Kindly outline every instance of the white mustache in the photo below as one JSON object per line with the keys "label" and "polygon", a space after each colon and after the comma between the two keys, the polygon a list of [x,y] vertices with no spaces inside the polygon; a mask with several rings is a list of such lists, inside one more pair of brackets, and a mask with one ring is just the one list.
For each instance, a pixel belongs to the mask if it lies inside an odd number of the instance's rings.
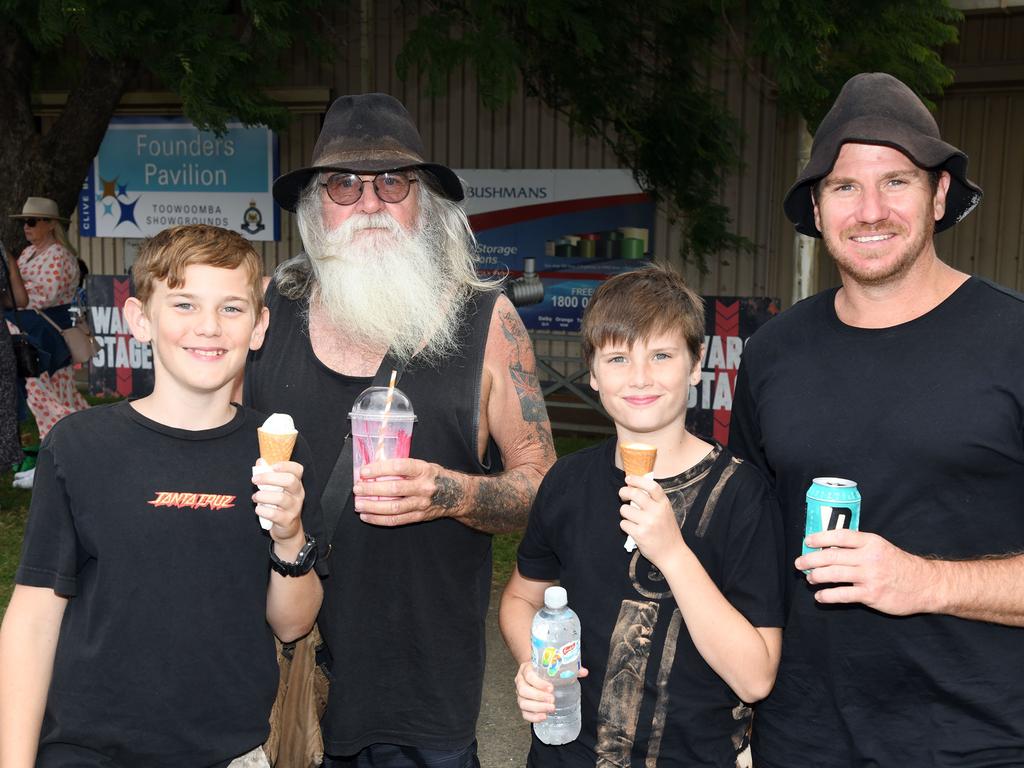
{"label": "white mustache", "polygon": [[340,226],[328,233],[331,239],[337,242],[348,242],[357,232],[368,229],[383,229],[392,234],[400,234],[402,230],[400,225],[387,213],[380,212],[368,214],[354,214],[343,222]]}

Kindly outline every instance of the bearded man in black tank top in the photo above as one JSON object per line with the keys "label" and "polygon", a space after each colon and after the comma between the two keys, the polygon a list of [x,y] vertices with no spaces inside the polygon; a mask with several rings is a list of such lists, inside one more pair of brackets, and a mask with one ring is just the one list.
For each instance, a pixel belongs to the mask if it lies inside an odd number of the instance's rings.
{"label": "bearded man in black tank top", "polygon": [[[472,231],[458,203],[464,195],[460,180],[448,167],[425,161],[421,138],[403,106],[389,95],[373,94],[338,98],[328,112],[309,167],[285,174],[274,183],[275,200],[296,214],[305,252],[279,267],[266,293],[272,317],[264,348],[250,359],[245,378],[245,401],[268,411],[289,412],[311,447],[318,477],[325,479],[322,507],[338,519],[319,626],[331,653],[333,685],[323,725],[327,766],[477,766],[475,733],[484,669],[484,619],[490,594],[491,534],[523,528],[538,485],[555,456],[531,343],[510,301],[476,275]],[[350,495],[337,490],[351,466],[342,455],[352,402],[382,368],[404,368],[399,385],[417,412],[410,458],[366,464]]]}

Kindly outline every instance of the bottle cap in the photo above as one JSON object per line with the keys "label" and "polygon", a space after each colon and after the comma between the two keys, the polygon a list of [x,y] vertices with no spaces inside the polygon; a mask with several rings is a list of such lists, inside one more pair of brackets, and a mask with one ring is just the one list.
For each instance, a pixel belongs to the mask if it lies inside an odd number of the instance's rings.
{"label": "bottle cap", "polygon": [[553,586],[546,589],[544,595],[545,606],[552,609],[558,609],[567,606],[567,594],[565,589],[560,586]]}

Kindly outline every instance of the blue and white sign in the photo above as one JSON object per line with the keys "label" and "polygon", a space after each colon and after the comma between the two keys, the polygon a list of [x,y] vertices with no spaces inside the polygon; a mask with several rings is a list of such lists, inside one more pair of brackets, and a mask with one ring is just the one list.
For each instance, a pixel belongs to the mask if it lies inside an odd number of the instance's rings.
{"label": "blue and white sign", "polygon": [[278,240],[280,236],[280,213],[272,198],[271,185],[278,172],[278,146],[276,136],[267,127],[246,127],[239,123],[229,123],[223,136],[199,130],[184,118],[113,118],[83,186],[78,207],[79,230],[82,236],[133,238],[149,236],[173,225],[204,223],[233,230],[252,240]]}
{"label": "blue and white sign", "polygon": [[536,169],[516,170],[460,169],[456,173],[466,181],[465,208],[478,241],[478,272],[482,275],[520,279],[527,258],[532,258],[544,292],[535,303],[516,306],[527,329],[577,331],[590,297],[603,280],[622,272],[647,266],[653,250],[652,237],[655,219],[655,204],[635,182],[629,171],[618,169]]}

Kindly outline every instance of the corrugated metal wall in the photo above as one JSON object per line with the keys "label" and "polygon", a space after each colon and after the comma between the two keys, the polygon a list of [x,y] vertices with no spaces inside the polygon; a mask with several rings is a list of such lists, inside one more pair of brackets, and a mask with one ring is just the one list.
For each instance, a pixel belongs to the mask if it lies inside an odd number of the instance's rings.
{"label": "corrugated metal wall", "polygon": [[[419,82],[398,80],[393,61],[415,21],[417,9],[408,3],[362,0],[358,3],[331,6],[323,23],[335,40],[335,59],[326,65],[299,45],[282,59],[282,93],[294,106],[296,117],[280,138],[282,172],[309,162],[323,111],[334,95],[371,90],[389,92],[402,99],[418,123],[431,159],[461,168],[605,168],[619,165],[602,141],[571,136],[566,120],[522,93],[494,113],[479,106],[473,74],[460,70],[449,79],[447,96],[429,97]],[[940,253],[959,267],[1024,290],[1022,271],[1024,148],[1018,137],[1024,134],[1024,11],[973,13],[964,24],[960,44],[946,52],[946,61],[958,71],[959,80],[940,105],[939,118],[944,136],[970,154],[972,177],[986,189],[986,200],[978,211],[939,240]],[[769,295],[789,303],[793,276],[793,230],[781,212],[782,197],[797,172],[797,121],[779,113],[770,92],[770,83],[748,64],[728,63],[707,76],[723,93],[745,136],[741,151],[743,166],[722,189],[722,199],[731,210],[736,231],[754,242],[754,253],[723,253],[709,262],[707,275],[680,261],[678,233],[661,210],[653,233],[656,257],[682,266],[689,280],[705,295]],[[121,273],[123,261],[121,241],[102,238],[78,241],[84,259],[96,273]],[[291,214],[284,213],[281,242],[260,244],[268,271],[300,249]],[[125,111],[174,112],[174,101],[135,93]],[[818,288],[836,284],[839,278],[827,257],[819,256]]]}
{"label": "corrugated metal wall", "polygon": [[[419,82],[398,80],[393,61],[415,21],[415,9],[398,2],[365,2],[328,10],[327,26],[336,40],[334,61],[324,65],[298,46],[284,58],[281,66],[289,72],[287,87],[329,89],[331,96],[367,90],[389,92],[403,101],[418,124],[431,159],[461,168],[618,168],[616,158],[599,139],[572,137],[566,119],[520,93],[507,106],[493,112],[480,106],[472,73],[463,69],[449,79],[447,96],[430,97]],[[724,253],[709,263],[710,272],[702,276],[691,264],[684,267],[689,279],[704,293],[727,295],[780,295],[778,244],[787,240],[776,236],[783,227],[777,183],[780,124],[765,82],[745,66],[733,65],[709,75],[712,83],[726,91],[728,105],[740,121],[746,137],[742,148],[743,170],[728,182],[722,196],[733,212],[736,230],[756,244],[755,253]],[[310,105],[303,105],[313,111],[301,113],[280,136],[282,172],[307,163],[322,119]],[[120,241],[98,237],[78,242],[83,257],[96,273],[122,273],[123,255]],[[281,242],[261,245],[268,270],[298,250],[299,240],[290,214],[284,213]],[[680,264],[678,234],[661,211],[653,234],[657,258]],[[174,110],[173,99],[161,106],[157,98],[154,105],[164,113]]]}
{"label": "corrugated metal wall", "polygon": [[946,62],[957,70],[958,80],[941,101],[938,118],[943,136],[969,155],[969,176],[986,191],[982,204],[964,221],[937,238],[939,254],[959,269],[988,277],[1017,290],[1024,291],[1024,138],[1024,10],[1017,9],[1012,13],[997,11],[970,16],[963,28],[959,47],[947,51]]}
{"label": "corrugated metal wall", "polygon": [[969,155],[969,176],[979,184],[985,192],[982,204],[958,225],[937,237],[939,255],[960,270],[988,277],[1018,290],[1024,290],[1024,273],[1022,266],[1024,247],[1024,140],[1024,87],[1013,89],[978,92],[954,92],[944,99],[941,116],[941,129],[945,137]]}

